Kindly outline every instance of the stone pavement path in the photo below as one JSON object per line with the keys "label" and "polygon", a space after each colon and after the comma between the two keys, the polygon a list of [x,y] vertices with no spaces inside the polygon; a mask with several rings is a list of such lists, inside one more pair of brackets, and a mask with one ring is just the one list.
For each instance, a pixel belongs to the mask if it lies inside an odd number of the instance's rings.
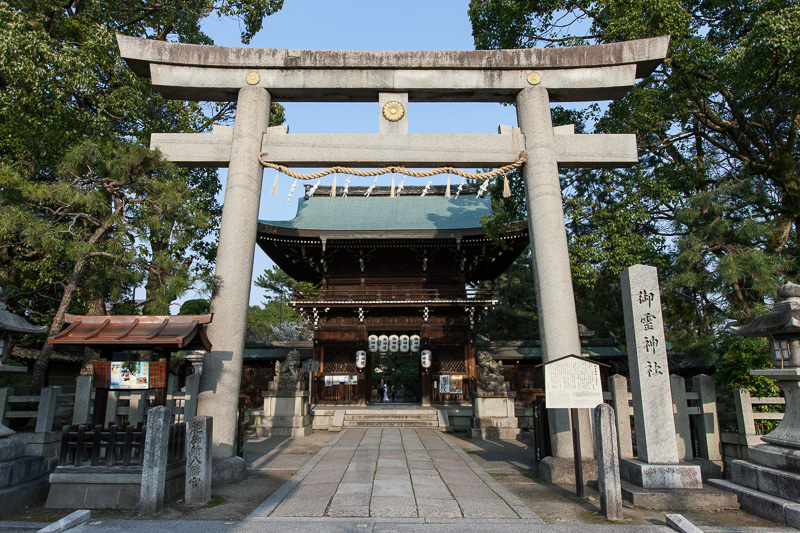
{"label": "stone pavement path", "polygon": [[529,522],[544,523],[490,476],[444,434],[437,430],[409,428],[344,429],[311,461],[248,517],[354,517],[452,519],[524,519]]}

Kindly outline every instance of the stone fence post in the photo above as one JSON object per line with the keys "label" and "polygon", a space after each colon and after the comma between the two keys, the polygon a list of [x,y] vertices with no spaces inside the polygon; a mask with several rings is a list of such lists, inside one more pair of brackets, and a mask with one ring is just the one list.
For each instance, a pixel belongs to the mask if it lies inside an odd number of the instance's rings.
{"label": "stone fence post", "polygon": [[738,432],[740,436],[744,438],[747,445],[759,443],[761,439],[756,434],[751,399],[751,395],[748,389],[735,389],[733,394]]}
{"label": "stone fence post", "polygon": [[76,387],[72,424],[75,425],[87,424],[91,422],[91,417],[93,376],[89,374],[77,376]]}
{"label": "stone fence post", "polygon": [[631,411],[629,400],[628,383],[626,378],[618,374],[608,377],[608,385],[612,396],[611,405],[616,414],[615,418],[619,451],[619,457],[625,459],[633,458],[632,434],[630,421]]}
{"label": "stone fence post", "polygon": [[186,379],[186,383],[184,389],[186,395],[184,403],[184,420],[187,421],[193,419],[197,414],[197,406],[200,382],[200,372],[189,375]]}
{"label": "stone fence post", "polygon": [[4,425],[6,416],[9,410],[9,405],[8,398],[13,394],[13,389],[5,387],[7,388],[0,388],[0,425]]}
{"label": "stone fence post", "polygon": [[685,384],[685,379],[681,376],[672,374],[670,377],[670,384],[676,432],[676,441],[679,461],[691,460],[694,456],[691,435],[691,427],[688,406],[688,402]]}
{"label": "stone fence post", "polygon": [[128,419],[130,424],[134,426],[144,422],[145,418],[145,413],[147,404],[146,391],[132,391],[129,398],[129,408]]}
{"label": "stone fence post", "polygon": [[710,377],[703,374],[692,377],[693,388],[699,395],[699,403],[700,413],[698,426],[699,432],[699,452],[700,456],[711,461],[722,461],[720,434],[716,402],[716,391]]}
{"label": "stone fence post", "polygon": [[120,392],[115,390],[109,390],[104,421],[105,428],[112,424],[117,425],[117,412],[119,404],[119,398]]}
{"label": "stone fence post", "polygon": [[165,483],[168,453],[169,429],[171,421],[171,411],[163,406],[157,406],[147,412],[147,430],[142,467],[139,513],[144,516],[151,516],[157,514],[163,506],[165,491]]}
{"label": "stone fence post", "polygon": [[44,387],[41,392],[35,428],[35,433],[46,433],[52,431],[55,419],[55,415],[58,404],[58,397],[61,392],[62,388],[57,386]]}

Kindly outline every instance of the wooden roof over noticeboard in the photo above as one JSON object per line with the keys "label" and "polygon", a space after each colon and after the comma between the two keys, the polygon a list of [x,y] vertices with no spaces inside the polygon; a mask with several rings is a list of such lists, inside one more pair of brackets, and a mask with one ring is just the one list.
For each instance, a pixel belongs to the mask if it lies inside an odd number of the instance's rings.
{"label": "wooden roof over noticeboard", "polygon": [[204,325],[212,322],[213,314],[161,316],[91,316],[66,314],[65,321],[71,325],[48,340],[52,346],[67,345],[78,345],[96,347],[112,347],[122,349],[164,349],[173,351],[182,350],[211,350],[212,346],[206,334]]}

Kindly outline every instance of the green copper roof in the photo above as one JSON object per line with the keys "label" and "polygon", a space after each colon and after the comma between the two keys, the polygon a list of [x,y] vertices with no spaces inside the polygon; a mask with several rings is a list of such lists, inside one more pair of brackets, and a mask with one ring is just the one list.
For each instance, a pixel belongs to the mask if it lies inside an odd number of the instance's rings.
{"label": "green copper roof", "polygon": [[491,214],[491,207],[489,199],[463,195],[458,198],[431,195],[427,196],[412,195],[393,198],[382,196],[366,197],[360,195],[344,197],[315,196],[309,199],[301,199],[294,219],[286,221],[259,221],[260,223],[276,227],[301,230],[356,231],[427,230],[448,230],[481,228],[480,220],[482,216]]}

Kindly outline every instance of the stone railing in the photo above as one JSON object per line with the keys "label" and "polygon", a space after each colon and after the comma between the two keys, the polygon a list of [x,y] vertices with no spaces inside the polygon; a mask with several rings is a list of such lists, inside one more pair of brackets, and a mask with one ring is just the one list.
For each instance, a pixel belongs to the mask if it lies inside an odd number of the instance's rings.
{"label": "stone railing", "polygon": [[[676,442],[680,461],[690,461],[700,464],[704,476],[721,477],[723,462],[715,389],[709,376],[701,374],[693,377],[691,381],[692,389],[687,391],[685,378],[672,374],[670,381],[672,394],[671,398],[676,431]],[[632,396],[629,390],[628,381],[624,376],[615,375],[608,378],[609,391],[604,392],[604,399],[615,408],[620,459],[634,458],[634,450],[635,440],[632,428],[635,414],[631,404]]]}
{"label": "stone railing", "polygon": [[[8,425],[11,420],[26,419],[32,421],[26,425],[36,433],[46,433],[61,428],[60,420],[77,425],[92,422],[94,393],[91,374],[77,377],[76,390],[75,394],[63,394],[61,387],[56,386],[43,388],[41,395],[15,395],[12,388],[0,388],[0,423]],[[146,412],[153,407],[155,396],[153,391],[116,391],[110,391],[104,422],[105,427],[111,424],[120,426],[124,421],[133,425],[144,423]],[[174,422],[182,422],[193,418],[196,414],[200,375],[194,374],[188,377],[183,391],[177,391],[177,376],[170,376],[166,407],[170,408]],[[30,432],[24,429],[20,433]]]}
{"label": "stone railing", "polygon": [[[12,388],[0,388],[0,423],[7,425],[13,420],[27,419],[33,422],[33,430],[37,433],[45,433],[53,430],[56,420],[61,417],[70,417],[73,413],[74,394],[62,394],[61,386],[44,387],[39,395],[14,395]],[[21,405],[22,409],[14,409],[15,405]],[[33,408],[34,403],[37,407]]]}
{"label": "stone railing", "polygon": [[785,406],[785,399],[781,397],[752,397],[749,391],[744,389],[735,389],[732,399],[720,398],[720,418],[722,423],[723,431],[721,435],[724,454],[726,462],[736,459],[748,459],[748,448],[765,443],[761,438],[763,431],[755,421],[763,420],[781,421],[784,416],[782,412],[754,412],[753,407],[766,405]]}
{"label": "stone railing", "polygon": [[[135,425],[145,422],[147,412],[154,407],[155,391],[137,391],[113,390],[109,391],[104,420],[104,425],[123,425],[123,422]],[[192,374],[186,378],[186,385],[183,391],[177,391],[177,376],[170,375],[168,383],[166,407],[170,408],[173,423],[187,421],[196,415],[199,388],[200,374]],[[75,398],[75,410],[72,423],[76,425],[89,423],[93,420],[94,392],[92,385],[92,375],[78,376]]]}

